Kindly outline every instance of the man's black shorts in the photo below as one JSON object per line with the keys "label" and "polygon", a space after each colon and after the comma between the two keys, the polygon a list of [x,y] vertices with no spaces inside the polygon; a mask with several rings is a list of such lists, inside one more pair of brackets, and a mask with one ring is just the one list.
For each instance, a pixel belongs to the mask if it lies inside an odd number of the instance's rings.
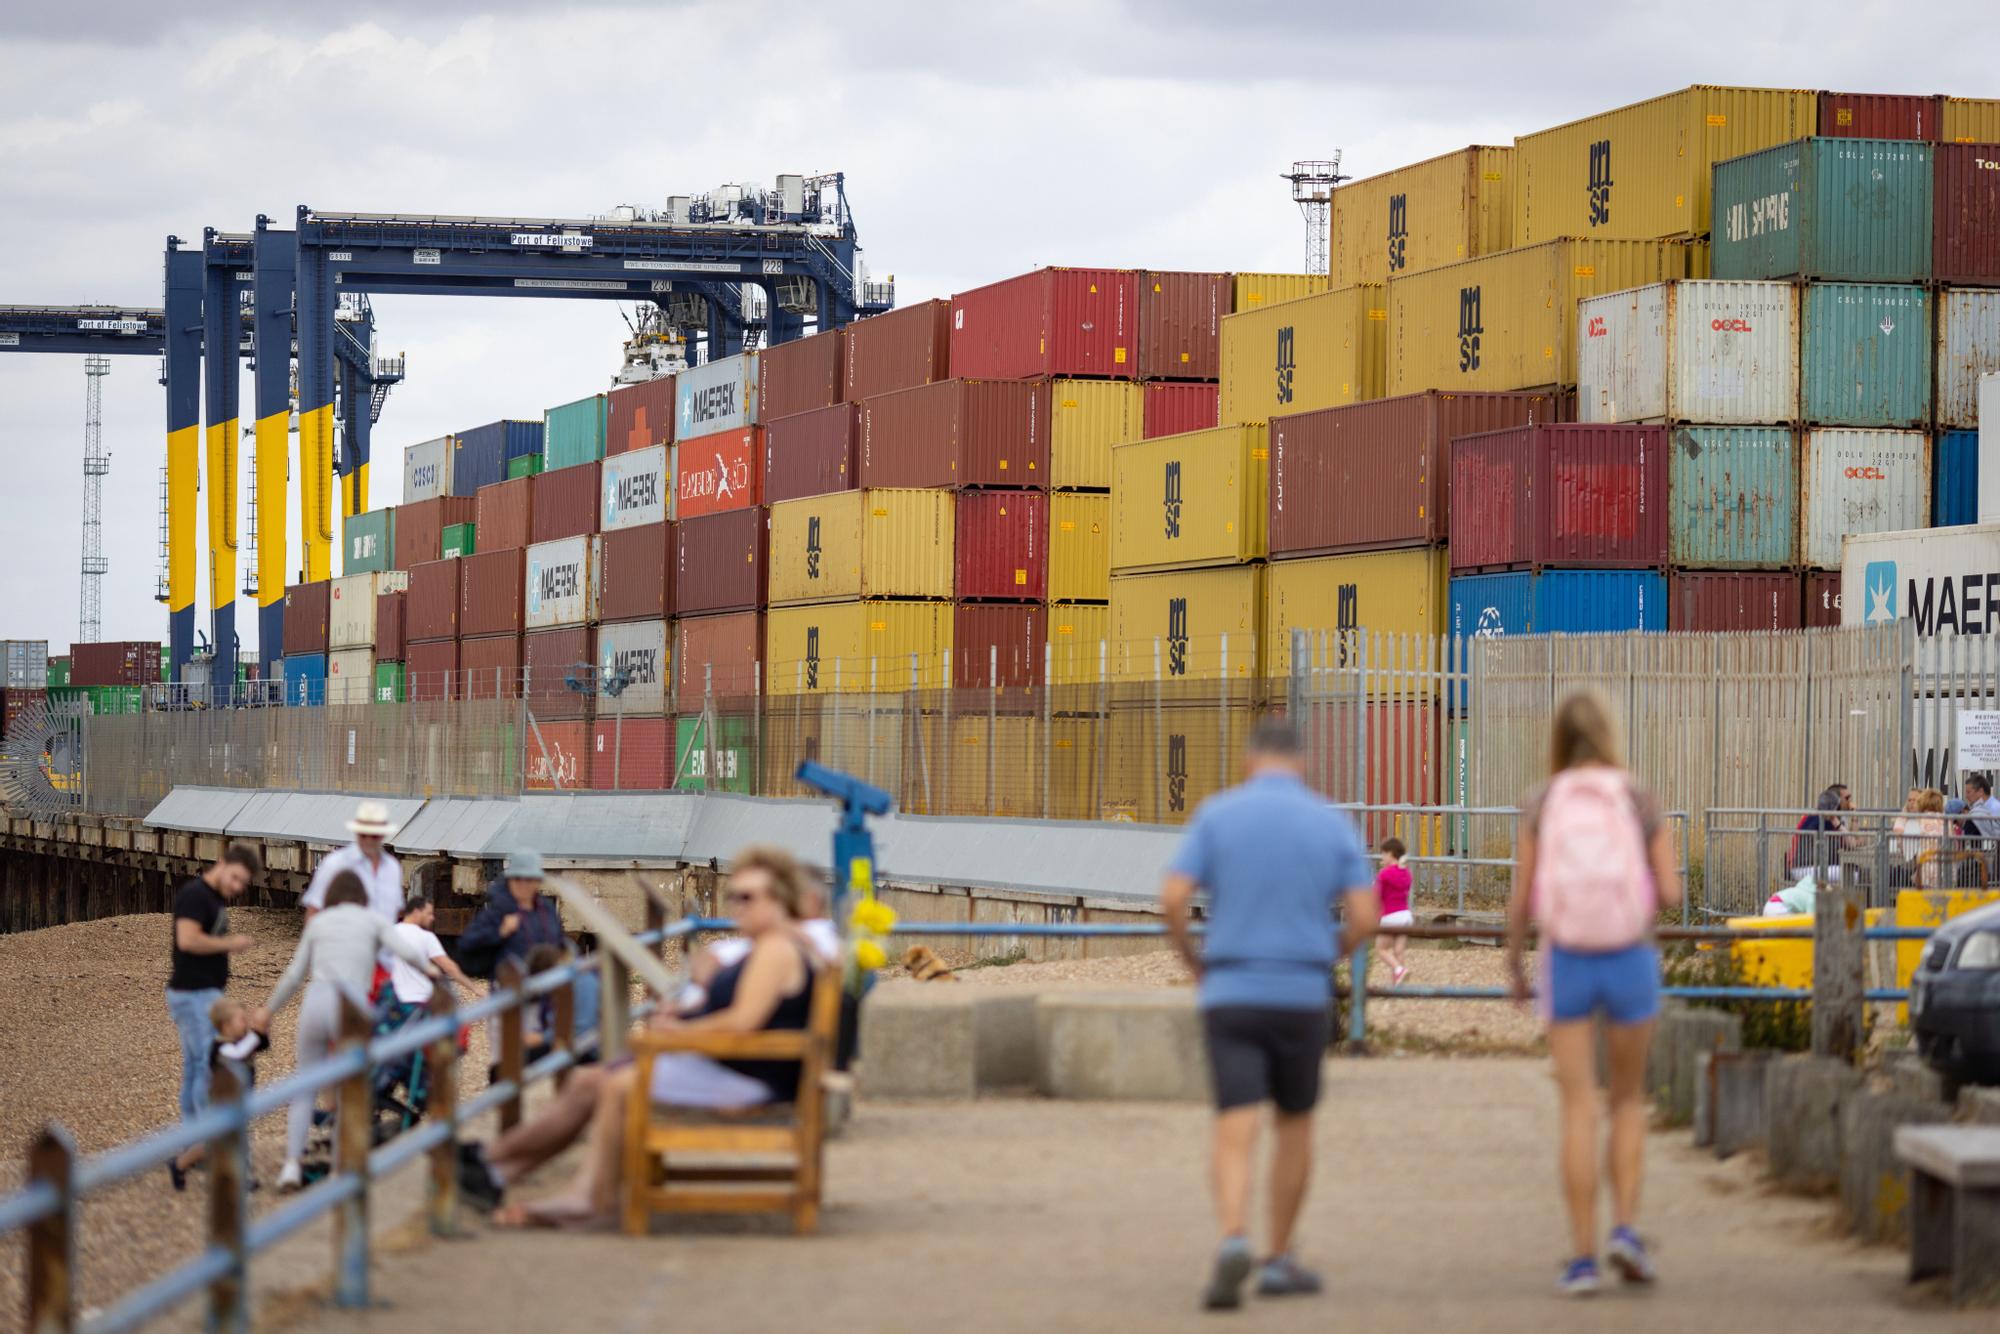
{"label": "man's black shorts", "polygon": [[1298,1114],[1312,1110],[1319,1097],[1321,1063],[1330,1039],[1330,1021],[1327,1011],[1245,1006],[1223,1006],[1203,1011],[1216,1106],[1219,1111],[1273,1100],[1281,1113]]}

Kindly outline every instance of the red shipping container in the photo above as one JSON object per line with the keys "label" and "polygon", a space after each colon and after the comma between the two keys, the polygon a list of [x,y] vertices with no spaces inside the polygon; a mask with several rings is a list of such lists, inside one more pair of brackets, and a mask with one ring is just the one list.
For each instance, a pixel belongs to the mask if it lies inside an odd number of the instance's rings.
{"label": "red shipping container", "polygon": [[1561,420],[1561,400],[1549,393],[1447,393],[1431,391],[1273,419],[1270,425],[1268,499],[1270,550],[1275,556],[1435,545],[1447,540],[1451,475],[1450,442],[1456,438],[1504,428]]}
{"label": "red shipping container", "polygon": [[1232,282],[1225,273],[1142,271],[1139,276],[1139,375],[1146,379],[1213,381],[1219,378],[1219,328],[1221,319],[1232,311]]}
{"label": "red shipping container", "polygon": [[773,419],[822,408],[842,401],[845,377],[843,332],[836,329],[764,348],[758,358],[759,391],[758,402],[759,420],[768,423]]}
{"label": "red shipping container", "polygon": [[584,463],[531,476],[532,511],[530,529],[532,544],[598,532],[601,508],[601,461]]}
{"label": "red shipping container", "polygon": [[460,697],[470,700],[516,699],[520,697],[523,660],[522,637],[517,633],[462,638],[459,642],[459,662],[462,681]]}
{"label": "red shipping container", "polygon": [[996,491],[963,492],[957,497],[955,532],[955,589],[957,598],[970,600],[1045,601],[1047,594],[1049,500],[1046,492]]}
{"label": "red shipping container", "polygon": [[1001,689],[1036,689],[1044,680],[1049,611],[1039,604],[961,603],[954,608],[952,664],[953,686],[962,689],[988,689],[996,682]]}
{"label": "red shipping container", "polygon": [[476,495],[476,551],[489,552],[512,548],[523,549],[532,542],[533,478],[524,476],[478,488]]}
{"label": "red shipping container", "polygon": [[531,790],[587,790],[590,786],[592,769],[590,750],[591,743],[590,724],[581,720],[554,720],[523,736],[525,787]]}
{"label": "red shipping container", "polygon": [[459,632],[462,598],[462,573],[466,558],[455,558],[421,563],[409,570],[410,583],[405,606],[405,637],[411,640],[456,637]]}
{"label": "red shipping container", "polygon": [[646,382],[613,389],[607,397],[606,454],[613,455],[673,442],[676,413],[675,377],[669,375]]}
{"label": "red shipping container", "polygon": [[459,634],[465,637],[502,634],[518,634],[522,631],[525,584],[525,553],[523,549],[512,548],[489,552],[478,552],[462,559],[459,622]]}
{"label": "red shipping container", "polygon": [[676,518],[683,519],[757,506],[760,502],[763,465],[762,428],[749,428],[715,433],[682,441],[678,452],[676,486]]}
{"label": "red shipping container", "polygon": [[949,361],[951,303],[941,300],[933,300],[856,321],[844,328],[845,400],[851,402],[944,379],[950,374]]}
{"label": "red shipping container", "polygon": [[664,522],[611,531],[603,535],[599,570],[598,615],[605,622],[662,619],[672,615],[672,524]]}
{"label": "red shipping container", "polygon": [[1669,586],[1668,629],[1673,631],[1706,632],[1795,630],[1801,627],[1801,580],[1795,572],[1679,571],[1673,575]]}
{"label": "red shipping container", "polygon": [[429,500],[403,504],[396,509],[394,528],[395,569],[407,571],[420,563],[439,560],[441,554],[443,529],[448,526],[476,522],[477,504],[475,497],[440,496]]}
{"label": "red shipping container", "polygon": [[965,378],[1016,379],[1044,376],[1131,378],[1137,374],[1138,275],[1129,270],[1048,267],[953,296],[950,361],[954,375]]}
{"label": "red shipping container", "polygon": [[[285,656],[321,654],[327,653],[329,640],[330,580],[289,586],[286,591],[283,639],[283,648]],[[76,654],[72,650],[72,683],[76,678]],[[156,665],[153,680],[159,679]],[[158,646],[153,645],[156,660]]]}
{"label": "red shipping container", "polygon": [[1819,96],[1818,135],[1828,137],[1900,139],[1936,142],[1941,131],[1943,97],[1935,95],[1903,95],[1823,92]]}
{"label": "red shipping container", "polygon": [[1147,382],[1142,389],[1142,436],[1147,439],[1214,428],[1219,422],[1219,385],[1211,383]]}
{"label": "red shipping container", "polygon": [[47,700],[47,690],[25,687],[0,688],[0,736],[11,730],[17,721],[33,709],[45,705]]}
{"label": "red shipping container", "polygon": [[596,790],[624,790],[663,791],[670,787],[676,759],[673,746],[675,719],[668,717],[627,717],[621,722],[609,717],[599,718],[593,727],[589,785]]}
{"label": "red shipping container", "polygon": [[462,699],[463,682],[459,674],[459,644],[456,638],[426,641],[411,640],[406,646],[406,699],[412,702],[429,702]]}
{"label": "red shipping container", "polygon": [[1802,621],[1805,628],[1838,628],[1842,623],[1842,574],[1837,571],[1807,571],[1804,577],[1804,603]]}
{"label": "red shipping container", "polygon": [[675,622],[676,643],[671,666],[677,704],[689,713],[700,711],[706,688],[719,700],[756,698],[760,692],[759,666],[764,656],[764,618],[760,612],[749,611],[725,614],[686,617]]}
{"label": "red shipping container", "polygon": [[1934,277],[1939,283],[1970,285],[2000,285],[2000,171],[1994,167],[2000,160],[2000,144],[1953,144],[1939,144],[1934,151]]}
{"label": "red shipping container", "polygon": [[674,586],[675,614],[682,616],[724,611],[750,611],[765,605],[767,593],[768,511],[760,507],[680,520],[674,527],[675,559]]}
{"label": "red shipping container", "polygon": [[1667,429],[1655,426],[1566,424],[1519,427],[1454,439],[1451,451],[1451,494],[1459,500],[1448,516],[1452,570],[1561,567],[1663,568],[1668,554],[1667,492],[1668,466]]}
{"label": "red shipping container", "polygon": [[406,591],[377,594],[374,644],[376,661],[402,661],[406,636]]}
{"label": "red shipping container", "polygon": [[[72,645],[69,684],[73,686],[134,686],[158,684],[161,679],[162,647],[158,641],[106,641]],[[301,653],[324,652],[327,635],[325,621],[328,584],[296,586],[286,591],[288,606],[293,592],[302,589],[317,589],[320,602],[319,623],[319,649],[298,649]],[[312,617],[309,610],[301,614],[309,621]]]}
{"label": "red shipping container", "polygon": [[766,421],[764,428],[764,502],[768,504],[851,489],[856,486],[860,407],[844,403]]}
{"label": "red shipping container", "polygon": [[858,476],[861,487],[1047,487],[1050,468],[1050,389],[1047,381],[950,380],[868,399],[861,404]]}
{"label": "red shipping container", "polygon": [[595,695],[569,689],[566,679],[573,673],[586,683],[592,682],[597,661],[597,629],[593,626],[571,626],[525,633],[521,644],[526,695],[531,709],[537,718],[578,718],[587,716]]}

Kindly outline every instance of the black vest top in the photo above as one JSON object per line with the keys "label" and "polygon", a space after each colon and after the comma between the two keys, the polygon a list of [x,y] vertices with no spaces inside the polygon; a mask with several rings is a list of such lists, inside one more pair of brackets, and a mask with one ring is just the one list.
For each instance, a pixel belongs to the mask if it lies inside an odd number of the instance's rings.
{"label": "black vest top", "polygon": [[[764,1084],[771,1090],[773,1102],[790,1102],[796,1100],[801,1066],[797,1061],[723,1061],[726,1067]],[[813,960],[800,948],[801,958],[806,964],[806,977],[798,992],[783,998],[763,1026],[763,1030],[803,1030],[808,1026],[810,1003],[816,969]],[[749,959],[747,954],[743,959],[719,971],[709,984],[707,1000],[698,1013],[707,1014],[726,1010],[732,1003]]]}

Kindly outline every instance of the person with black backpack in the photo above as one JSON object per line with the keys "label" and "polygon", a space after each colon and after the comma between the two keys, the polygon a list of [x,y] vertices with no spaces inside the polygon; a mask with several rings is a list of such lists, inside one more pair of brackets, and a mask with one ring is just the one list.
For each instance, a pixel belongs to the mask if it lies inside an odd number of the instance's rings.
{"label": "person with black backpack", "polygon": [[567,942],[558,905],[541,892],[545,876],[542,856],[534,850],[518,850],[507,855],[501,876],[489,885],[486,902],[460,938],[455,954],[460,968],[472,978],[494,979],[503,960],[515,959],[525,968],[528,954],[540,944],[565,949]]}

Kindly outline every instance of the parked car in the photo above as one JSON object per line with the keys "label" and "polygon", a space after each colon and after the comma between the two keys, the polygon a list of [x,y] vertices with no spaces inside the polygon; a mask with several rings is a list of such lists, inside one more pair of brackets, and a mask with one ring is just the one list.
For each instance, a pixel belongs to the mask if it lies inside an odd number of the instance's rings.
{"label": "parked car", "polygon": [[1951,919],[1938,928],[1926,944],[1910,990],[1910,1015],[1919,1048],[1928,1062],[1953,1082],[2000,1083],[2000,904],[1993,904]]}

